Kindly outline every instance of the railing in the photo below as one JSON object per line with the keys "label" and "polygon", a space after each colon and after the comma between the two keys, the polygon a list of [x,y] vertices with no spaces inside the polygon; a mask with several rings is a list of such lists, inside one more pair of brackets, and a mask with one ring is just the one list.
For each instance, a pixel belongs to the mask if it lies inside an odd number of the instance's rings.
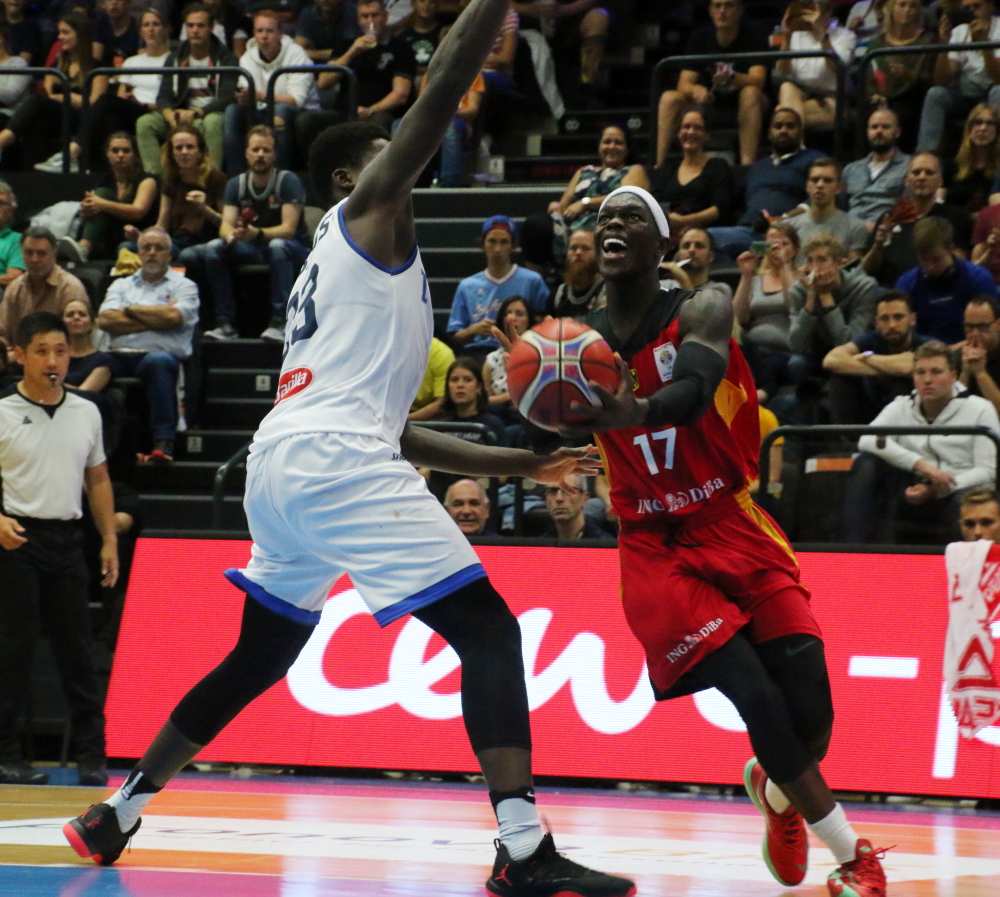
{"label": "railing", "polygon": [[[89,103],[89,95],[94,78],[103,75],[113,78],[125,75],[160,75],[164,76],[185,75],[198,78],[201,70],[188,67],[173,66],[168,68],[164,67],[140,67],[125,69],[118,67],[98,67],[91,70],[84,79],[83,89],[83,105],[81,111],[81,119],[87,115]],[[216,76],[236,74],[238,83],[241,76],[247,80],[251,93],[255,94],[255,84],[250,73],[238,66],[214,66],[210,69],[203,70],[202,74]],[[90,171],[90,146],[81,144],[81,171]],[[68,171],[68,158],[64,153],[64,171]],[[32,71],[32,69],[16,69],[17,74]],[[109,90],[117,89],[111,84]]]}
{"label": "railing", "polygon": [[274,115],[276,82],[281,75],[308,72],[319,74],[323,72],[339,72],[342,76],[341,84],[346,83],[346,90],[341,90],[341,96],[346,97],[347,111],[347,121],[356,120],[358,106],[357,99],[357,79],[355,74],[352,70],[345,66],[328,63],[327,64],[303,65],[281,67],[275,70],[268,79],[265,102],[266,114],[266,123],[273,128]]}
{"label": "railing", "polygon": [[836,69],[836,101],[834,117],[834,154],[838,160],[844,161],[845,138],[843,125],[846,99],[846,81],[848,66],[833,50],[797,51],[772,51],[675,56],[661,60],[653,70],[650,100],[650,125],[653,129],[652,133],[650,166],[656,164],[656,136],[658,125],[659,99],[665,88],[665,74],[668,70],[679,69],[693,70],[720,62],[744,62],[767,65],[785,60],[801,58],[825,58],[834,62]]}
{"label": "railing", "polygon": [[781,426],[772,431],[762,440],[760,454],[760,478],[756,501],[772,514],[776,509],[777,499],[769,493],[771,449],[777,439],[785,437],[803,437],[817,439],[836,437],[859,438],[865,436],[886,437],[912,435],[927,436],[981,436],[991,439],[997,450],[994,472],[994,483],[1000,476],[1000,435],[984,426],[957,427],[939,426],[881,426],[859,425],[802,425],[796,426]]}
{"label": "railing", "polygon": [[244,464],[249,452],[252,441],[251,439],[218,468],[214,479],[211,521],[211,529],[216,530],[221,529],[226,485],[233,470]]}
{"label": "railing", "polygon": [[[61,143],[63,173],[70,173],[70,145],[72,138],[71,123],[72,94],[69,76],[58,68],[46,67],[28,66],[13,68],[0,68],[0,76],[33,76],[40,75],[57,77],[61,81],[63,102],[62,103]],[[29,85],[28,90],[34,89]]]}
{"label": "railing", "polygon": [[[861,78],[859,85],[859,109],[865,108],[868,94],[868,83],[874,70],[872,62],[880,57],[889,56],[936,54],[943,52],[962,52],[1000,49],[1000,41],[987,41],[955,44],[934,44],[875,48],[867,51],[860,62]],[[866,131],[868,115],[858,114],[856,118],[855,153],[859,158],[865,155],[867,150]]]}
{"label": "railing", "polygon": [[[480,423],[470,423],[435,421],[412,422],[412,426],[418,426],[428,429],[453,435],[464,434],[476,435],[480,437],[483,444],[492,446],[496,445],[497,440],[493,431],[485,425]],[[490,502],[490,513],[489,524],[493,531],[499,533],[500,529],[499,506],[499,482],[497,478],[490,477],[487,495]]]}

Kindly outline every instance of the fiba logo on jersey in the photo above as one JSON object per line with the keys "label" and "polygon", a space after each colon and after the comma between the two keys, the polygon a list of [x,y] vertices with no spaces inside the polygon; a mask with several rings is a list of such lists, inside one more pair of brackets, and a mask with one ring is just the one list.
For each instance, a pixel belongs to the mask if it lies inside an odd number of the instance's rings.
{"label": "fiba logo on jersey", "polygon": [[313,371],[307,367],[301,367],[290,370],[281,375],[278,385],[274,404],[276,405],[287,398],[303,390],[310,385],[313,379]]}
{"label": "fiba logo on jersey", "polygon": [[677,353],[677,349],[671,341],[654,348],[653,353],[657,371],[663,383],[672,380],[673,369]]}

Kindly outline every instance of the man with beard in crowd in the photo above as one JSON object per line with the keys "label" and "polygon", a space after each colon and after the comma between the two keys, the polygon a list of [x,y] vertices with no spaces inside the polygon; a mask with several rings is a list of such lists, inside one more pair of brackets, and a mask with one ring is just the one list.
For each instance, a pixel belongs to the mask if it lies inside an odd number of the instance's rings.
{"label": "man with beard in crowd", "polygon": [[908,394],[912,390],[913,350],[930,339],[915,332],[916,318],[908,294],[892,289],[881,296],[876,307],[875,329],[830,350],[823,361],[823,367],[833,375],[829,382],[831,422],[841,424],[868,424],[895,396]]}
{"label": "man with beard in crowd", "polygon": [[557,317],[572,317],[580,319],[606,305],[604,281],[599,274],[596,260],[593,228],[580,228],[571,235],[568,244],[563,283],[557,288],[553,301],[553,315]]}
{"label": "man with beard in crowd", "polygon": [[899,150],[897,144],[901,132],[897,116],[890,108],[880,108],[871,113],[867,125],[867,141],[871,151],[868,156],[850,163],[843,168],[843,179],[848,197],[850,213],[863,220],[870,230],[874,229],[880,217],[891,210],[904,189],[909,155]]}
{"label": "man with beard in crowd", "polygon": [[962,348],[960,381],[970,394],[984,397],[991,402],[1000,414],[1000,347],[1000,321],[998,317],[998,307],[995,299],[985,295],[977,295],[970,300],[965,309],[963,323],[965,338]]}
{"label": "man with beard in crowd", "polygon": [[779,107],[773,114],[768,135],[772,154],[757,160],[747,169],[744,193],[746,211],[734,227],[712,227],[709,231],[717,251],[731,259],[736,259],[765,230],[768,216],[780,216],[792,210],[806,199],[806,178],[811,163],[824,154],[803,147],[803,127],[800,115],[793,109]]}

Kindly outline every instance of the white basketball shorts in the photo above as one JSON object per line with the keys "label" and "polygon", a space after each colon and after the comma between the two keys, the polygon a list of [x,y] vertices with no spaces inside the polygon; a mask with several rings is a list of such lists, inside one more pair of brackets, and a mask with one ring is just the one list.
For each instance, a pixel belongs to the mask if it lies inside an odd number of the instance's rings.
{"label": "white basketball shorts", "polygon": [[424,478],[389,445],[373,437],[328,433],[307,433],[280,440],[249,457],[244,505],[253,542],[251,559],[246,568],[226,570],[227,579],[269,608],[297,622],[316,624],[331,587],[346,572],[381,626],[433,602],[486,575],[473,548],[427,487]]}

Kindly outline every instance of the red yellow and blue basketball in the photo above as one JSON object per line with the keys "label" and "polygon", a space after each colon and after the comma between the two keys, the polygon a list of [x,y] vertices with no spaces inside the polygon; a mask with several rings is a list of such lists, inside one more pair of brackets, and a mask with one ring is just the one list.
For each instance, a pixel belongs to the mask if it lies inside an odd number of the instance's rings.
{"label": "red yellow and blue basketball", "polygon": [[611,393],[619,386],[620,377],[612,349],[596,330],[569,319],[548,319],[525,333],[513,346],[507,365],[507,382],[510,395],[521,414],[531,422],[547,430],[556,431],[565,426],[586,426],[588,419],[571,407],[572,403],[598,407],[602,404],[587,381],[593,381]]}

